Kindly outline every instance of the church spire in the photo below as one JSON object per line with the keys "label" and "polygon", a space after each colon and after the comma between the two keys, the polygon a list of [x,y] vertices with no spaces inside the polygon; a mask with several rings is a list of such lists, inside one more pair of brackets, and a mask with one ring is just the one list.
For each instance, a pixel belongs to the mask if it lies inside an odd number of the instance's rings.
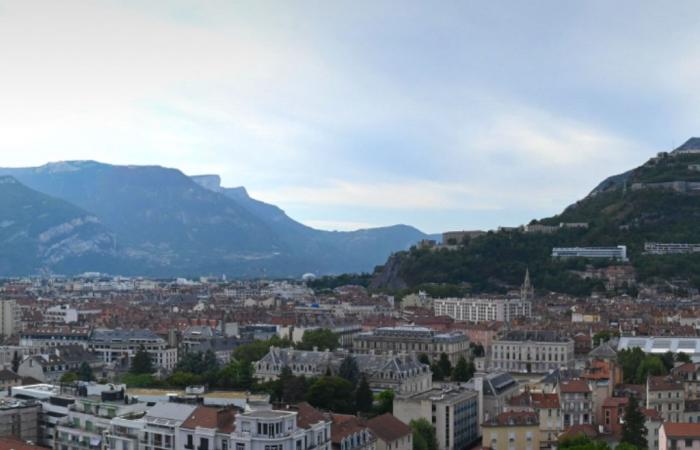
{"label": "church spire", "polygon": [[521,300],[532,300],[534,296],[534,289],[531,283],[529,271],[527,267],[523,284],[521,288]]}

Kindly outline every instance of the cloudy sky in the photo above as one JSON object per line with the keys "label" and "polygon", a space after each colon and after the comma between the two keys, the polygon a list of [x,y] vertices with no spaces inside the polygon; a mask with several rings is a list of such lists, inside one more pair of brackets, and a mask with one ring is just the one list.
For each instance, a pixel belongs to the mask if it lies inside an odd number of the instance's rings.
{"label": "cloudy sky", "polygon": [[698,2],[584,1],[320,1],[64,1],[0,0],[0,166],[26,166],[61,160],[90,159],[119,164],[156,164],[178,168],[188,174],[219,173],[226,186],[245,185],[254,197],[277,204],[297,220],[321,228],[338,230],[407,222],[429,232],[514,225],[557,212],[585,194],[603,178],[632,167],[700,132],[700,31]]}

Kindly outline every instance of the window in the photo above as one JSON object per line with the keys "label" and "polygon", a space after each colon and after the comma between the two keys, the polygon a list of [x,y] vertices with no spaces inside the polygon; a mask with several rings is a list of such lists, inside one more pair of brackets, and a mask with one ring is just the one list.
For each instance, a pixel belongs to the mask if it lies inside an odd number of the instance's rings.
{"label": "window", "polygon": [[693,440],[691,439],[685,439],[685,447],[692,447],[693,443]]}
{"label": "window", "polygon": [[228,450],[228,441],[225,439],[223,439],[221,443],[221,450]]}
{"label": "window", "polygon": [[187,436],[187,441],[185,447],[187,449],[193,449],[193,435],[189,434]]}
{"label": "window", "polygon": [[236,443],[236,450],[245,450],[245,444],[243,443]]}

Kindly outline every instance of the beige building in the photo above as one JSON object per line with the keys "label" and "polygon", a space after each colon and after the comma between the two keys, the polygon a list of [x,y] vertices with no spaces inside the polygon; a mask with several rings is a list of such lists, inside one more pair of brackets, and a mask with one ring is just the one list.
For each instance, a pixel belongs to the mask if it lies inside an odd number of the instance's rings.
{"label": "beige building", "polygon": [[355,336],[353,342],[353,352],[358,353],[388,354],[415,353],[416,355],[425,354],[432,360],[438,360],[441,354],[445,353],[454,366],[462,356],[468,360],[470,355],[469,340],[467,336],[460,332],[449,332],[439,333],[425,327],[413,326],[401,326],[378,328],[372,332],[360,333]]}
{"label": "beige building", "polygon": [[538,414],[534,412],[505,412],[487,421],[482,424],[482,441],[484,447],[488,447],[493,450],[535,450],[540,448],[540,442],[539,419]]}
{"label": "beige building", "polygon": [[537,393],[527,390],[520,395],[513,397],[509,400],[507,409],[511,412],[534,412],[538,414],[539,424],[539,438],[541,448],[551,448],[556,447],[558,437],[563,430],[563,421],[561,413],[559,397],[556,393]]}
{"label": "beige building", "polygon": [[651,376],[647,378],[646,390],[647,408],[654,409],[658,412],[665,421],[678,422],[682,421],[684,416],[685,390],[683,382],[680,380],[671,376]]}
{"label": "beige building", "polygon": [[562,368],[573,368],[574,360],[574,341],[568,337],[564,337],[554,332],[540,331],[511,331],[499,338],[493,340],[487,363],[489,369],[521,373],[543,373]]}
{"label": "beige building", "polygon": [[7,337],[12,335],[21,331],[21,314],[20,309],[15,300],[4,299],[6,300],[0,300],[0,336]]}
{"label": "beige building", "polygon": [[434,388],[421,393],[410,395],[397,395],[394,400],[393,408],[394,414],[399,420],[407,424],[412,420],[425,419],[435,427],[439,450],[461,450],[468,447],[479,438],[479,394],[474,390],[456,386],[450,386],[442,388]]}

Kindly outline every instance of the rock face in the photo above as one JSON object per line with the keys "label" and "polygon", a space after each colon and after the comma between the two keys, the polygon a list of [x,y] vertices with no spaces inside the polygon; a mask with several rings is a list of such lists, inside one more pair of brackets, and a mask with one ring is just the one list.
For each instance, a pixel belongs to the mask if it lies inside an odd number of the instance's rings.
{"label": "rock face", "polygon": [[[0,174],[57,200],[81,213],[51,224],[36,235],[36,245],[42,247],[47,268],[56,267],[53,261],[64,260],[78,253],[110,249],[110,258],[89,260],[90,265],[97,261],[100,270],[113,273],[164,276],[201,274],[225,274],[235,276],[299,276],[307,271],[321,274],[370,271],[394,251],[405,249],[426,236],[413,227],[397,226],[343,233],[316,230],[292,220],[280,208],[251,198],[243,187],[222,188],[219,175],[188,177],[178,170],[154,166],[114,166],[91,161],[71,161],[30,168],[0,169]],[[31,225],[33,217],[18,218],[0,212],[0,229]],[[83,239],[83,230],[91,229],[100,226],[103,234]],[[70,270],[98,270],[95,266],[82,266],[76,263]],[[57,248],[50,245],[60,238],[63,245]],[[0,268],[0,275],[7,273]]]}
{"label": "rock face", "polygon": [[76,267],[116,263],[115,239],[112,233],[94,216],[64,201],[51,197],[28,188],[9,176],[1,176],[0,181],[0,208],[1,212],[0,227],[0,273],[7,275],[20,275],[45,271],[55,271],[72,270]]}

